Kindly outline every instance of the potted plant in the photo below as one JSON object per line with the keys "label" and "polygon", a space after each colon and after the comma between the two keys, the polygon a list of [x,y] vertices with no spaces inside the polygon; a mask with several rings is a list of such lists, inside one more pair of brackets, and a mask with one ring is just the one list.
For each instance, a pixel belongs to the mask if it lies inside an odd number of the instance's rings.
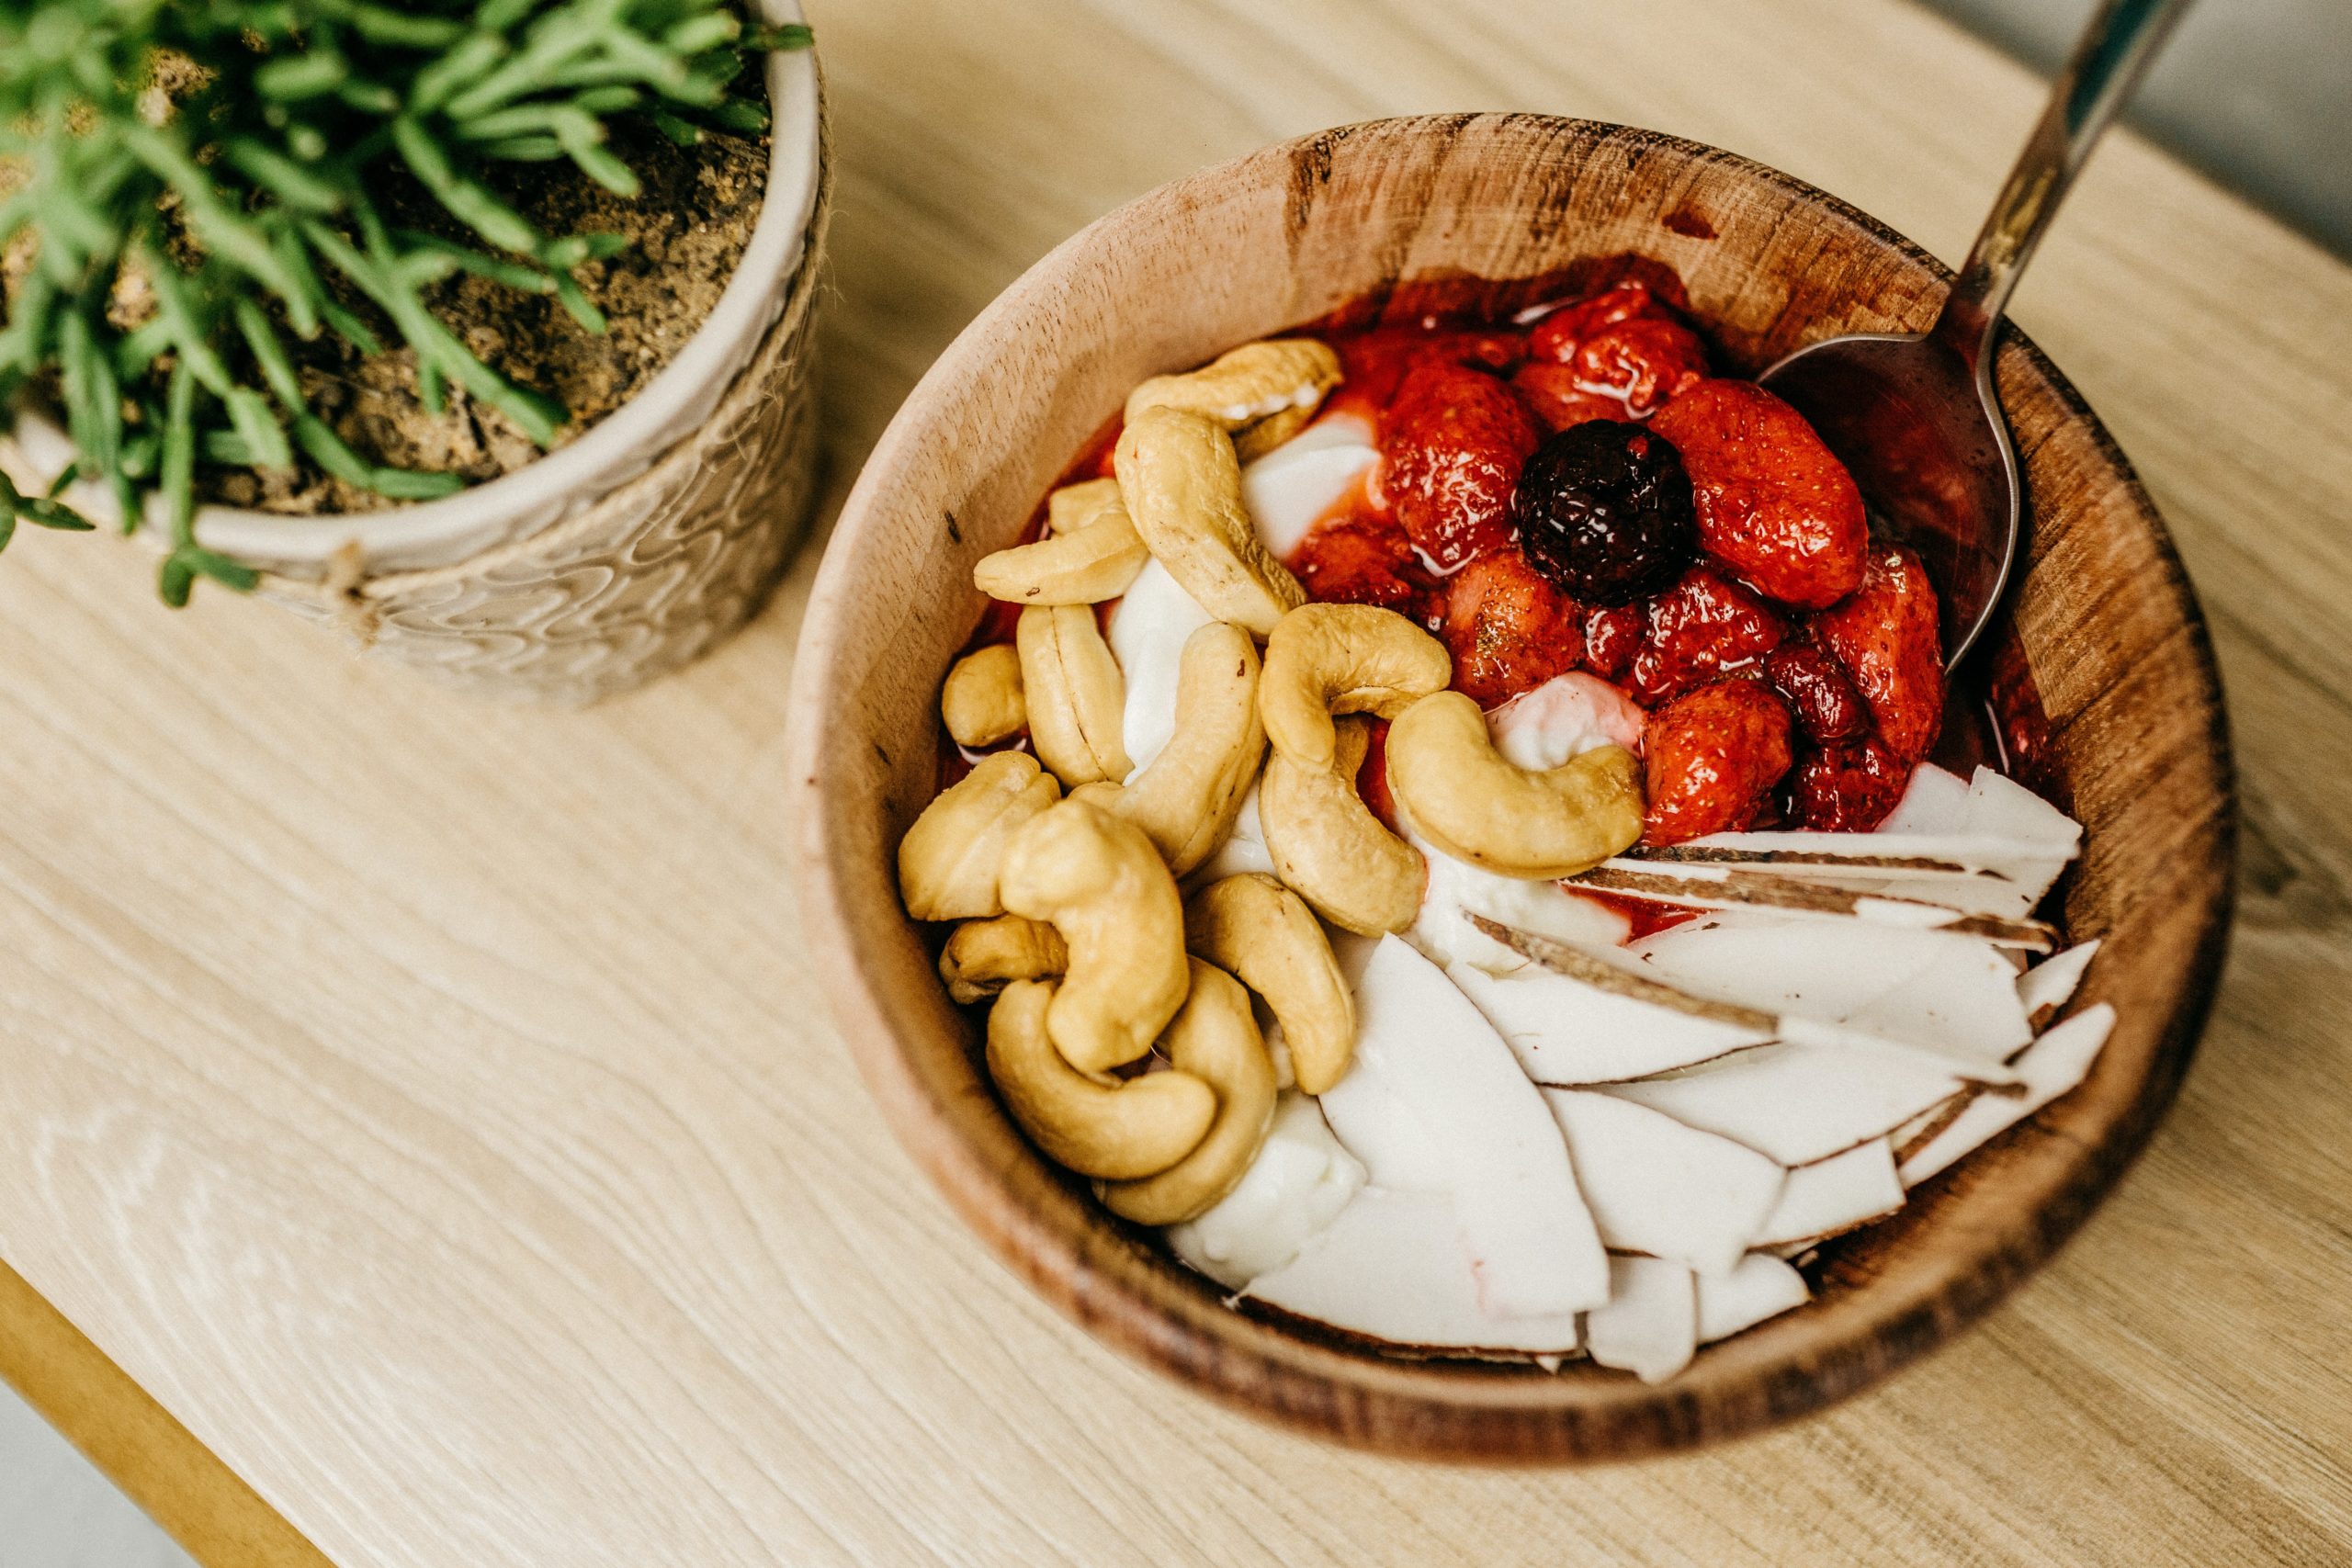
{"label": "potted plant", "polygon": [[745,16],[735,0],[428,0],[398,9],[368,0],[35,0],[0,7],[0,397],[12,439],[0,441],[0,546],[19,523],[71,529],[114,522],[159,547],[161,595],[176,605],[204,579],[342,622],[368,643],[453,679],[509,692],[582,701],[636,682],[703,652],[745,620],[778,575],[813,499],[814,443],[806,378],[808,321],[824,224],[818,86],[807,30],[788,0]]}

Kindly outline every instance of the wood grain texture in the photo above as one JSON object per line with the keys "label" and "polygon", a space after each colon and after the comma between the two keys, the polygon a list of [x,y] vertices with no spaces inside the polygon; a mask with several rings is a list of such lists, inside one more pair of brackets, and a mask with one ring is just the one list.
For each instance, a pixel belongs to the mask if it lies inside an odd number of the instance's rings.
{"label": "wood grain texture", "polygon": [[1272,1318],[1228,1310],[1221,1288],[1180,1266],[1030,1146],[992,1100],[971,1026],[930,972],[933,950],[899,906],[895,846],[936,786],[938,682],[984,613],[972,565],[1018,538],[1040,497],[1140,380],[1341,310],[1417,320],[1435,286],[1501,320],[1580,279],[1645,263],[1670,267],[1732,368],[1750,375],[1804,344],[1841,333],[1924,330],[1949,280],[1929,258],[1849,208],[1747,160],[1656,132],[1548,117],[1490,115],[1387,118],[1286,141],[1151,192],[1060,246],[1003,294],[944,355],[891,423],[848,501],[816,584],[799,651],[788,755],[809,939],[861,1065],[917,1160],[1016,1270],[1097,1335],[1238,1406],[1375,1450],[1429,1457],[1545,1461],[1633,1458],[1724,1439],[1809,1412],[1906,1364],[1984,1313],[2067,1236],[2137,1152],[2178,1083],[2210,1002],[2227,931],[2234,818],[2226,726],[2205,628],[2157,516],[2105,430],[2032,344],[2010,333],[1996,367],[2033,520],[2010,615],[1991,635],[2016,641],[2048,716],[2047,766],[2086,830],[2084,862],[2063,893],[2069,932],[2104,942],[2079,1001],[2116,1003],[2120,1020],[2088,1082],[1871,1228],[1827,1247],[1810,1306],[1713,1348],[1661,1388],[1583,1362],[1561,1370],[1381,1359]]}
{"label": "wood grain texture", "polygon": [[[2104,147],[2018,295],[2018,318],[2098,408],[2163,507],[2205,602],[2232,699],[2245,808],[2241,919],[2212,1029],[2150,1152],[2052,1269],[1951,1348],[1822,1418],[1694,1457],[1567,1475],[1476,1472],[1370,1458],[1276,1432],[1183,1393],[1073,1329],[990,1258],[896,1148],[830,1024],[784,869],[795,826],[779,808],[783,692],[813,558],[749,632],[679,679],[585,715],[489,710],[349,662],[279,616],[214,596],[176,619],[147,609],[147,566],[130,551],[28,533],[0,560],[0,1253],[344,1568],[801,1563],[2324,1562],[2352,1555],[2352,1188],[2340,1129],[2352,1111],[2352,273],[2127,137]],[[2039,102],[2036,84],[1934,20],[1895,3],[1611,5],[1390,6],[1347,0],[1036,0],[969,7],[868,0],[818,8],[843,164],[826,340],[835,484],[843,486],[907,389],[976,310],[1073,228],[1154,185],[1276,139],[1378,114],[1514,107],[1645,124],[1750,153],[1849,199],[1948,257],[1958,254]]]}

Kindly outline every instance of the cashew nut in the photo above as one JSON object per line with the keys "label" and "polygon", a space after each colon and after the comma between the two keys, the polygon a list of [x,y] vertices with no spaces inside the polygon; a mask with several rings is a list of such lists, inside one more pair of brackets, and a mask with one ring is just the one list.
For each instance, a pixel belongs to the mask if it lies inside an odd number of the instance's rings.
{"label": "cashew nut", "polygon": [[1416,919],[1428,871],[1419,852],[1387,829],[1357,795],[1355,779],[1369,740],[1368,720],[1341,720],[1332,768],[1305,769],[1276,752],[1270,755],[1259,787],[1260,817],[1267,851],[1282,881],[1298,892],[1325,919],[1362,936],[1404,931]]}
{"label": "cashew nut", "polygon": [[1123,516],[1125,508],[1115,479],[1103,478],[1060,486],[1047,496],[1047,527],[1050,534],[1059,536],[1072,535],[1101,516],[1108,508],[1115,506]]}
{"label": "cashew nut", "polygon": [[1056,803],[1061,793],[1053,778],[1042,773],[1035,758],[1022,752],[999,752],[982,759],[967,775],[933,799],[909,829],[898,849],[901,896],[910,916],[922,920],[963,919],[1001,914],[998,884],[1000,863],[1015,830]]}
{"label": "cashew nut", "polygon": [[1259,717],[1260,658],[1248,632],[1226,623],[1213,623],[1194,629],[1184,644],[1175,710],[1175,733],[1167,746],[1125,786],[1106,783],[1087,785],[1073,795],[1136,824],[1149,836],[1175,875],[1182,876],[1209,856],[1229,834],[1264,750],[1264,735]]}
{"label": "cashew nut", "polygon": [[1189,952],[1229,972],[1265,1000],[1279,1024],[1289,1050],[1298,1089],[1317,1096],[1338,1084],[1351,1064],[1355,1032],[1355,1007],[1321,924],[1300,897],[1270,875],[1246,873],[1215,882],[1194,893],[1185,906],[1185,935]]}
{"label": "cashew nut", "polygon": [[995,993],[1012,980],[1059,976],[1069,965],[1068,946],[1051,926],[1018,916],[1003,915],[989,919],[968,920],[957,926],[945,944],[936,966],[955,1002],[969,1005]]}
{"label": "cashew nut", "polygon": [[1152,554],[1204,611],[1216,619],[1236,623],[1260,637],[1269,635],[1283,614],[1305,601],[1297,581],[1261,546],[1242,502],[1238,466],[1232,442],[1216,422],[1206,415],[1153,405],[1131,416],[1114,453],[1117,478],[1134,525]]}
{"label": "cashew nut", "polygon": [[1203,367],[1188,373],[1150,378],[1137,386],[1127,399],[1124,418],[1131,423],[1146,408],[1168,407],[1205,415],[1231,433],[1293,411],[1312,411],[1327,390],[1342,379],[1339,356],[1327,344],[1311,338],[1259,340],[1232,349]]}
{"label": "cashew nut", "polygon": [[1018,652],[1011,644],[990,644],[963,658],[950,670],[941,691],[941,713],[947,733],[961,746],[977,749],[992,746],[1020,732],[1027,722]]}
{"label": "cashew nut", "polygon": [[1274,1070],[1242,986],[1213,964],[1193,960],[1189,997],[1162,1041],[1174,1071],[1148,1077],[1190,1076],[1207,1084],[1214,1093],[1216,1112],[1204,1138],[1174,1166],[1147,1179],[1105,1184],[1099,1192],[1106,1207],[1135,1223],[1157,1226],[1181,1223],[1212,1207],[1234,1188],[1255,1158],[1271,1127],[1277,1094]]}
{"label": "cashew nut", "polygon": [[1029,727],[1037,755],[1066,786],[1125,776],[1132,767],[1122,742],[1125,694],[1123,677],[1089,605],[1039,606],[1023,609],[1017,621],[1016,640]]}
{"label": "cashew nut", "polygon": [[1302,767],[1329,769],[1335,758],[1334,714],[1366,713],[1392,719],[1419,698],[1445,689],[1451,676],[1451,659],[1442,643],[1394,610],[1362,604],[1314,602],[1284,615],[1269,638],[1260,694],[1261,712],[1270,742],[1289,761]]}
{"label": "cashew nut", "polygon": [[1505,876],[1550,880],[1577,874],[1635,843],[1644,829],[1642,766],[1626,749],[1611,743],[1581,753],[1556,768],[1537,772],[1518,767],[1498,753],[1478,705],[1460,693],[1447,692],[1423,698],[1394,721],[1387,739],[1387,777],[1401,814],[1416,830],[1450,855]]}
{"label": "cashew nut", "polygon": [[1052,925],[1067,944],[1069,960],[1047,1024],[1054,1043],[1071,1066],[1083,1072],[1103,1072],[1143,1056],[1183,1001],[1187,985],[1181,903],[1172,876],[1143,830],[1085,802],[1065,801],[1028,821],[1005,847],[998,880],[1005,909]]}
{"label": "cashew nut", "polygon": [[1311,407],[1295,407],[1283,410],[1232,432],[1238,461],[1245,467],[1287,442],[1301,432],[1314,418],[1317,410]]}
{"label": "cashew nut", "polygon": [[1104,479],[1063,488],[1048,499],[1051,536],[989,554],[976,564],[972,577],[977,587],[995,599],[1028,605],[1092,604],[1122,594],[1150,557],[1130,520],[1114,480]]}
{"label": "cashew nut", "polygon": [[1123,1080],[1082,1073],[1068,1064],[1048,1038],[1047,1021],[1059,995],[1051,982],[1022,980],[1010,983],[990,1010],[985,1056],[990,1075],[1016,1122],[1051,1160],[1080,1174],[1105,1180],[1135,1180],[1170,1169],[1200,1145],[1218,1114],[1218,1095],[1204,1079],[1183,1071],[1148,1073]]}

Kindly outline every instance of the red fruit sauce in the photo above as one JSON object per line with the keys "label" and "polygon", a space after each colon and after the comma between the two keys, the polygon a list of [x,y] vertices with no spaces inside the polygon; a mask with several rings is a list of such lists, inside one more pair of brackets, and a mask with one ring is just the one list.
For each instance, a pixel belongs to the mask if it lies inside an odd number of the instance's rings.
{"label": "red fruit sauce", "polygon": [[[2048,727],[2014,639],[1995,652],[1987,688],[1955,705],[1939,671],[1920,660],[1920,626],[1934,626],[1934,597],[1915,560],[1873,545],[1870,582],[1860,584],[1852,482],[1794,411],[1745,382],[1730,381],[1672,273],[1645,259],[1621,256],[1539,280],[1441,279],[1357,302],[1296,330],[1329,343],[1344,370],[1320,417],[1352,416],[1372,429],[1382,461],[1314,525],[1285,562],[1312,599],[1380,604],[1408,615],[1444,640],[1454,656],[1454,684],[1487,707],[1576,669],[1615,683],[1644,709],[1657,709],[1725,680],[1751,684],[1726,711],[1777,707],[1790,722],[1745,723],[1758,754],[1715,759],[1740,801],[1706,802],[1685,777],[1668,821],[1653,817],[1645,842],[1678,842],[1694,823],[1867,831],[1894,806],[1884,766],[1928,756],[1962,770],[1985,761],[2049,794]],[[1652,433],[1683,432],[1702,525],[1687,570],[1666,590],[1623,605],[1580,604],[1540,578],[1521,550],[1510,503],[1518,469],[1544,434],[1589,419],[1654,423]],[[1695,911],[1636,898],[1590,894],[1628,915],[1637,936],[1680,922]],[[1114,416],[1087,445],[1058,483],[1108,476],[1120,423]],[[1367,805],[1390,822],[1381,725],[1359,781]],[[1012,640],[1016,607],[991,604],[970,646]],[[970,766],[950,742],[943,747],[943,784]],[[1043,532],[1042,503],[1023,537]]]}

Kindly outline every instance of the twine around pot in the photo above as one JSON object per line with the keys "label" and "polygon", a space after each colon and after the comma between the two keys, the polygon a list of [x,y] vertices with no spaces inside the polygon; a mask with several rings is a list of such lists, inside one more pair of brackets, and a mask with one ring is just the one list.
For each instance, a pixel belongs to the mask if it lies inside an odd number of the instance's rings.
{"label": "twine around pot", "polygon": [[699,658],[740,628],[767,598],[808,526],[818,486],[817,421],[811,373],[811,328],[831,209],[831,173],[828,160],[799,267],[777,320],[708,418],[628,482],[534,534],[446,567],[371,575],[355,543],[336,557],[322,580],[265,573],[256,594],[346,630],[371,654],[396,659],[432,679],[502,698],[581,705],[632,688]]}

